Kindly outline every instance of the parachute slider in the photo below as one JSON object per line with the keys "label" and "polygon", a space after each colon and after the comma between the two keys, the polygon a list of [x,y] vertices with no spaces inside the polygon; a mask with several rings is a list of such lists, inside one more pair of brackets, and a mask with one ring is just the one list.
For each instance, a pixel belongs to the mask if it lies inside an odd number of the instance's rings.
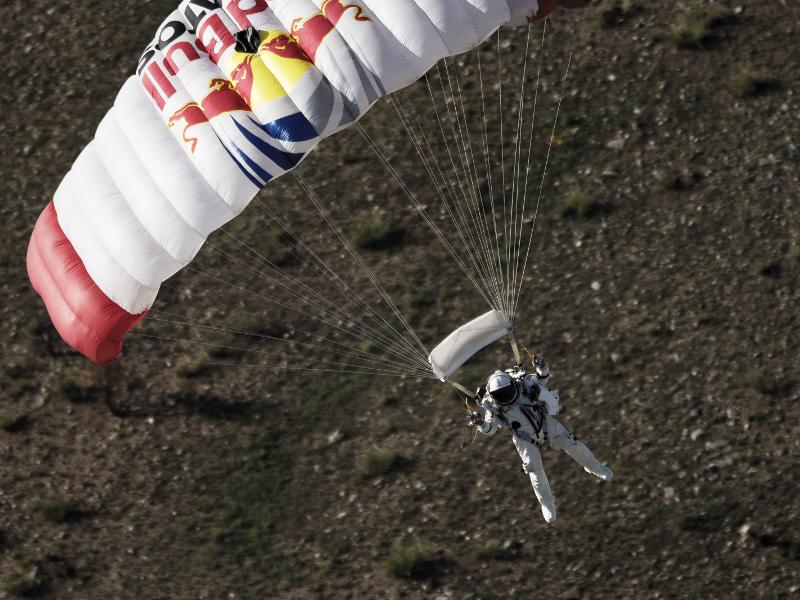
{"label": "parachute slider", "polygon": [[512,327],[509,319],[503,312],[492,310],[461,326],[451,333],[438,345],[431,352],[428,359],[434,373],[442,382],[446,382],[450,376],[474,355],[485,347],[503,337],[512,333]]}

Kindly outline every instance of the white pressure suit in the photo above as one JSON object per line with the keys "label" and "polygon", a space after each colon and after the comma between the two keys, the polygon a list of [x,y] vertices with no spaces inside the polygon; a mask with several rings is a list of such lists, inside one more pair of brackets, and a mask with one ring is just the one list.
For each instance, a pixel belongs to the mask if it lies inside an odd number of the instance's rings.
{"label": "white pressure suit", "polygon": [[553,416],[559,412],[559,398],[557,393],[545,387],[550,377],[547,367],[543,373],[530,374],[520,368],[505,370],[519,390],[513,402],[500,405],[488,392],[479,399],[479,404],[485,411],[482,423],[475,423],[483,434],[491,435],[502,429],[508,428],[512,434],[513,442],[523,462],[523,471],[528,474],[536,496],[541,505],[543,516],[549,524],[556,520],[555,502],[543,467],[539,446],[549,444],[551,448],[563,450],[587,471],[606,481],[613,477],[612,470],[598,461],[588,447],[580,441],[558,421]]}

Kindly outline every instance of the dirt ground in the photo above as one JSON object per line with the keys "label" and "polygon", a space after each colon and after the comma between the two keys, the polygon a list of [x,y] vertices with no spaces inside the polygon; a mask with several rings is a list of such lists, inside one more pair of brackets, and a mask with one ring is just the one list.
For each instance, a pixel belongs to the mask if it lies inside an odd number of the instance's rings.
{"label": "dirt ground", "polygon": [[[293,294],[265,278],[232,236],[256,248],[294,277],[328,296],[335,288],[290,253],[297,250],[255,204],[203,249],[192,267],[166,283],[152,312],[115,365],[95,367],[61,343],[25,273],[25,249],[35,220],[95,128],[172,2],[33,2],[0,1],[6,84],[0,88],[0,172],[2,245],[0,328],[0,598],[115,599],[410,598],[782,598],[800,596],[800,359],[800,187],[799,6],[794,2],[609,2],[554,16],[543,56],[538,160],[544,155],[567,61],[572,53],[517,323],[519,339],[549,357],[564,407],[561,420],[616,470],[613,483],[599,482],[555,450],[543,453],[560,518],[547,527],[506,435],[469,442],[461,399],[434,380],[317,371],[332,352],[328,341],[304,346],[296,328],[341,342],[344,336],[298,317]],[[487,308],[431,236],[407,198],[353,128],[324,141],[297,169],[374,268],[427,346]],[[270,184],[258,199],[277,212],[355,286],[368,287],[290,175]],[[437,198],[390,103],[383,100],[361,122],[439,223],[445,223]],[[504,91],[519,89],[526,28],[502,33]],[[471,387],[511,356],[499,342],[457,377]],[[424,124],[435,123],[423,81],[399,94]],[[451,64],[474,99],[476,71],[470,55]],[[487,69],[498,62],[492,41],[480,51]],[[528,70],[528,108],[535,88],[533,61]],[[498,138],[497,115],[489,113],[486,129]],[[471,123],[481,123],[478,105],[467,103]],[[506,101],[506,126],[516,118],[514,103]],[[381,354],[366,340],[360,348]]]}

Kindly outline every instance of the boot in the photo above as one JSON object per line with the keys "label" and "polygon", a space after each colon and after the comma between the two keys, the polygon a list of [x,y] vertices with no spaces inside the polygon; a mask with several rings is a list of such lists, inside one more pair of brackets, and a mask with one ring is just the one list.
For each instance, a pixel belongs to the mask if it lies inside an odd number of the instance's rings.
{"label": "boot", "polygon": [[614,474],[612,469],[606,465],[601,465],[596,471],[592,470],[588,467],[585,466],[584,469],[587,473],[594,475],[600,479],[604,481],[612,481]]}

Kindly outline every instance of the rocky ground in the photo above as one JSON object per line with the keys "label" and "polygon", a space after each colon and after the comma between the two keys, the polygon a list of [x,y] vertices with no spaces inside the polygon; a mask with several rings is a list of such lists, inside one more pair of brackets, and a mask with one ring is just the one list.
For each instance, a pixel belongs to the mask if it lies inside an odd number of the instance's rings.
{"label": "rocky ground", "polygon": [[[538,158],[545,152],[565,65],[573,52],[517,326],[521,340],[549,356],[564,406],[563,421],[617,471],[612,484],[593,480],[564,456],[549,451],[543,456],[558,503],[559,522],[546,527],[510,442],[504,435],[469,443],[460,399],[433,380],[313,372],[330,356],[329,347],[303,347],[293,327],[343,340],[321,325],[302,323],[281,286],[252,271],[253,257],[238,247],[232,235],[326,295],[334,288],[291,254],[297,249],[255,205],[201,251],[194,268],[166,283],[151,317],[128,341],[123,359],[106,368],[94,367],[62,345],[24,273],[25,247],[36,218],[99,121],[172,2],[1,2],[6,83],[0,90],[2,253],[0,454],[0,598],[233,598],[756,597],[782,598],[800,594],[798,297],[800,246],[798,7],[792,2],[608,2],[554,19],[544,52]],[[422,224],[411,203],[353,129],[324,142],[298,170],[376,270],[427,346],[485,307]],[[258,199],[274,208],[349,280],[368,288],[290,176],[272,183]],[[444,224],[437,199],[390,104],[383,101],[362,122],[437,221]],[[502,36],[505,93],[519,85],[526,31],[518,30]],[[471,387],[510,355],[506,347],[492,347],[458,377]],[[400,95],[423,123],[436,124],[421,81]],[[469,56],[453,66],[475,99],[475,68]],[[497,65],[492,44],[480,52],[485,65]],[[499,140],[497,117],[489,113],[486,129]],[[481,123],[477,105],[467,103],[471,123]],[[506,102],[506,139],[516,109]],[[529,64],[529,101],[536,79]],[[264,301],[274,294],[289,306]]]}

